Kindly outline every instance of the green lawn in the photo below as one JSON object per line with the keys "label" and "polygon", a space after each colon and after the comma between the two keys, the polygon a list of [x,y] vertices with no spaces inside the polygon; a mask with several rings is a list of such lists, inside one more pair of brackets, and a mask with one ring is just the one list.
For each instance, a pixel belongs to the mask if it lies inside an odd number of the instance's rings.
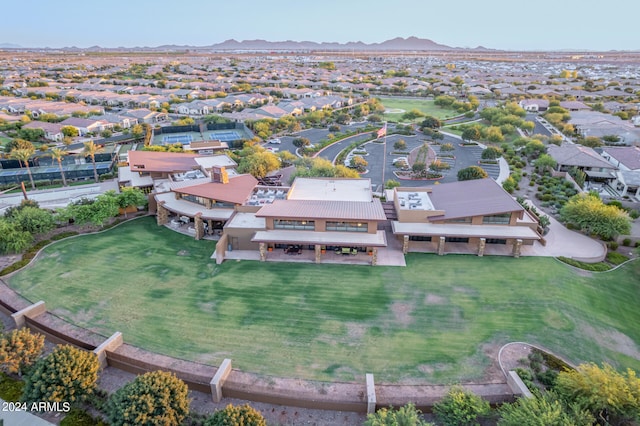
{"label": "green lawn", "polygon": [[10,284],[32,301],[45,300],[48,308],[62,317],[108,336],[117,330],[123,332],[125,341],[151,350],[215,365],[231,357],[235,367],[259,373],[326,380],[362,380],[364,373],[373,372],[379,381],[414,383],[430,381],[449,382],[480,378],[489,361],[484,352],[489,345],[496,347],[510,341],[523,340],[545,346],[575,362],[606,360],[619,367],[630,367],[640,371],[640,310],[640,262],[636,261],[616,271],[602,274],[579,273],[554,259],[412,254],[407,257],[407,268],[249,262],[227,262],[218,266],[210,258],[215,246],[212,242],[199,242],[156,225],[153,218],[140,218],[104,233],[66,240],[49,247],[34,265],[10,278]]}
{"label": "green lawn", "polygon": [[435,105],[433,100],[404,98],[388,97],[380,97],[381,102],[387,110],[403,110],[402,112],[392,113],[387,113],[383,114],[385,120],[395,122],[399,121],[403,113],[411,110],[416,109],[428,115],[441,119],[445,119],[459,115],[456,111],[449,109],[443,109]]}

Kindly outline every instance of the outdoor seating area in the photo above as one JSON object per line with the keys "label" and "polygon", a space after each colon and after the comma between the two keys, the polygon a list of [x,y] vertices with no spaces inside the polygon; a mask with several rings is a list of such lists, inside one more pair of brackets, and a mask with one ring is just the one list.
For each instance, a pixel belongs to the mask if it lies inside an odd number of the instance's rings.
{"label": "outdoor seating area", "polygon": [[300,246],[298,245],[288,245],[284,250],[285,253],[291,255],[300,255],[302,254],[302,250]]}
{"label": "outdoor seating area", "polygon": [[354,256],[358,254],[358,252],[357,248],[347,247],[343,247],[339,248],[336,248],[333,252],[337,255],[352,255]]}
{"label": "outdoor seating area", "polygon": [[253,194],[247,202],[247,205],[255,206],[273,203],[276,200],[282,200],[286,199],[287,191],[282,189],[259,189],[253,193]]}

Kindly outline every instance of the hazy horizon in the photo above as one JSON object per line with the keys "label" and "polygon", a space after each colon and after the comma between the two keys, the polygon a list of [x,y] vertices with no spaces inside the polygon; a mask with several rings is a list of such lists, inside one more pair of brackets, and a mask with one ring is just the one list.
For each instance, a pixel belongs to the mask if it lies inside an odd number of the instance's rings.
{"label": "hazy horizon", "polygon": [[490,4],[473,0],[458,0],[455,4],[444,2],[429,4],[421,0],[400,0],[380,7],[365,0],[328,0],[315,4],[301,4],[288,0],[246,0],[239,9],[233,1],[223,3],[195,0],[181,4],[159,0],[151,5],[115,0],[105,6],[92,2],[26,0],[20,3],[11,2],[3,6],[4,15],[15,17],[7,20],[0,29],[0,44],[16,44],[24,48],[100,47],[109,48],[155,47],[165,45],[209,46],[229,39],[242,40],[337,42],[343,44],[349,42],[379,43],[393,38],[414,36],[452,47],[471,48],[481,46],[492,49],[515,51],[583,50],[588,51],[640,51],[640,32],[634,30],[636,17],[640,15],[640,2],[625,0],[617,3],[615,9],[600,0],[542,0],[515,5],[511,0],[493,0]]}

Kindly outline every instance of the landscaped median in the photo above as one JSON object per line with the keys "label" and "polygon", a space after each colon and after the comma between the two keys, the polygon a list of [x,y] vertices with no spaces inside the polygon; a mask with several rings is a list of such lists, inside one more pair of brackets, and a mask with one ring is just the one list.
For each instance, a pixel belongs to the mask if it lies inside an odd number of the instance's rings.
{"label": "landscaped median", "polygon": [[[197,241],[156,225],[152,218],[142,218],[122,224],[106,233],[78,237],[46,247],[33,265],[7,279],[8,283],[30,301],[46,300],[48,310],[73,323],[107,336],[121,330],[126,342],[155,352],[218,366],[224,358],[233,358],[234,368],[265,375],[328,381],[361,382],[365,373],[374,373],[378,383],[443,383],[486,379],[487,367],[492,364],[498,347],[506,341],[523,340],[542,345],[575,363],[604,360],[620,367],[640,368],[640,362],[619,344],[640,341],[637,285],[640,264],[637,260],[609,273],[586,276],[550,258],[513,258],[414,254],[407,255],[407,268],[364,268],[356,266],[249,262],[228,262],[218,266],[210,257],[215,247],[212,241]],[[615,342],[604,336],[617,336]]]}

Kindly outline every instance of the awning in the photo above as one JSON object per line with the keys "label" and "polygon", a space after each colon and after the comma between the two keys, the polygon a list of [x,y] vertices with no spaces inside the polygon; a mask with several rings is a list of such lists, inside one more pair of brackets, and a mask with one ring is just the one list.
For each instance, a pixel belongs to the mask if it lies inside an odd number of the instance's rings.
{"label": "awning", "polygon": [[378,231],[373,234],[369,233],[349,232],[337,232],[329,231],[325,232],[307,231],[268,230],[266,231],[257,231],[251,241],[254,242],[274,243],[283,244],[304,244],[313,245],[317,244],[322,245],[348,246],[361,247],[386,247],[387,243],[384,231]]}
{"label": "awning", "polygon": [[586,175],[592,178],[614,179],[615,177],[612,172],[603,172],[586,170],[584,171]]}
{"label": "awning", "polygon": [[448,237],[475,238],[488,238],[511,239],[536,240],[540,239],[539,235],[533,230],[527,226],[489,225],[467,225],[445,224],[419,223],[412,223],[392,221],[392,225],[393,233],[397,235],[441,236]]}

